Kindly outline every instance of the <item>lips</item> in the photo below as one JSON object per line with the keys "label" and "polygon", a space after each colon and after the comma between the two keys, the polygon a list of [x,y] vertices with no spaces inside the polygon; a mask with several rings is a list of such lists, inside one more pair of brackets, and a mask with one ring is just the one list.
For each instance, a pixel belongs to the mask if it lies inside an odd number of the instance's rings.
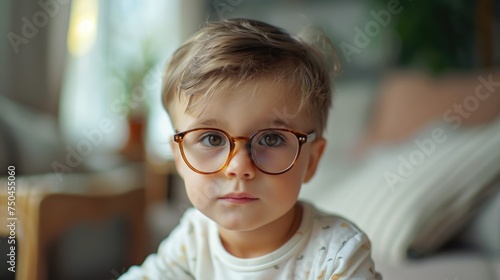
{"label": "lips", "polygon": [[259,200],[258,198],[250,194],[246,193],[230,193],[232,194],[223,195],[225,196],[218,198],[221,200],[232,203],[247,203]]}

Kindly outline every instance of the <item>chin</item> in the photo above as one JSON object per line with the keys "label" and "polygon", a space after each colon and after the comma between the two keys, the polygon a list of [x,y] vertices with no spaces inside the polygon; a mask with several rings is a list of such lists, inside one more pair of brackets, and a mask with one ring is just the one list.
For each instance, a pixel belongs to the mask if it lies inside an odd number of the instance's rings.
{"label": "chin", "polygon": [[217,224],[222,228],[226,230],[238,232],[244,232],[254,230],[258,228],[263,225],[261,225],[253,222],[249,222],[248,219],[240,218],[227,218],[223,219],[220,219],[216,220]]}

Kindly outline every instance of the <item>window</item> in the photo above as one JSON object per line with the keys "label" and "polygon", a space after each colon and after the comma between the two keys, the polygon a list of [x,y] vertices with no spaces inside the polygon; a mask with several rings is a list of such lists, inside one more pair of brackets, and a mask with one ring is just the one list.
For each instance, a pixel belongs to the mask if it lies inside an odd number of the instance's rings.
{"label": "window", "polygon": [[168,139],[173,133],[169,119],[162,106],[160,95],[162,70],[167,59],[179,44],[178,1],[131,0],[119,1],[89,0],[73,0],[68,35],[68,57],[60,107],[61,128],[68,143],[77,149],[83,140],[92,144],[90,151],[85,147],[88,154],[103,154],[94,152],[115,152],[123,146],[130,133],[127,124],[129,120],[138,120],[146,125],[145,139],[148,158],[157,161],[163,161],[169,158],[170,150]]}

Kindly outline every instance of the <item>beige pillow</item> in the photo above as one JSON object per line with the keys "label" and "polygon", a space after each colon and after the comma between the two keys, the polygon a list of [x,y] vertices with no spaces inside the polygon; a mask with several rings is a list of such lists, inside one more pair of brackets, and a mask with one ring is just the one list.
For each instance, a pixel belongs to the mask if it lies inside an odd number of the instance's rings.
{"label": "beige pillow", "polygon": [[485,72],[453,74],[437,78],[418,72],[397,72],[389,75],[381,84],[379,91],[379,97],[374,109],[372,119],[367,128],[367,132],[361,140],[358,149],[360,153],[368,151],[374,146],[401,143],[412,137],[431,122],[437,119],[442,119],[454,125],[465,126],[481,125],[495,120],[500,115],[500,86],[500,70]]}

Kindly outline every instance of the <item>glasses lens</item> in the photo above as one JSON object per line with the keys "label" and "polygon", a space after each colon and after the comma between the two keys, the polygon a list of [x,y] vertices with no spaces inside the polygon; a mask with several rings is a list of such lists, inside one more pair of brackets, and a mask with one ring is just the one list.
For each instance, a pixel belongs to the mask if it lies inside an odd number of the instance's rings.
{"label": "glasses lens", "polygon": [[252,157],[256,165],[262,170],[269,173],[279,173],[289,168],[294,162],[297,156],[299,148],[299,143],[297,138],[293,133],[282,130],[267,130],[257,133],[252,139],[251,145]]}
{"label": "glasses lens", "polygon": [[202,172],[214,172],[221,168],[229,157],[230,149],[230,145],[229,140],[225,134],[217,130],[205,129],[192,131],[184,135],[183,142],[183,148],[185,157],[191,166]]}

